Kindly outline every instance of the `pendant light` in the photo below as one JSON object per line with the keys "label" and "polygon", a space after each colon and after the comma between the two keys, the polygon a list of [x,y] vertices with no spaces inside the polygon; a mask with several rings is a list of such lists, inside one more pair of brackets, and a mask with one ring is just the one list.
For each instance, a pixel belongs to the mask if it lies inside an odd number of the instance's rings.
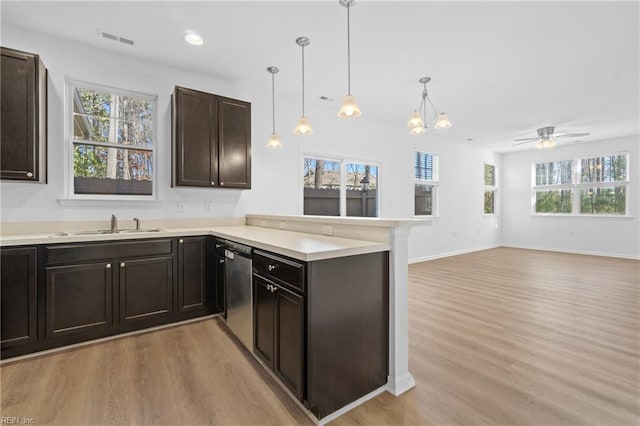
{"label": "pendant light", "polygon": [[[446,129],[451,127],[451,123],[445,113],[440,113],[435,107],[428,94],[426,86],[431,79],[430,77],[423,77],[418,80],[423,85],[422,98],[420,106],[412,114],[407,124],[412,135],[425,133],[428,128],[433,124],[433,128],[441,130],[442,129]],[[427,117],[427,102],[431,107],[433,114]]]}
{"label": "pendant light", "polygon": [[355,101],[355,97],[351,94],[350,85],[350,7],[356,4],[356,0],[339,0],[339,3],[343,6],[347,8],[347,52],[348,60],[347,64],[348,72],[348,93],[343,98],[341,107],[338,113],[338,117],[343,118],[354,118],[360,116],[361,112]]}
{"label": "pendant light", "polygon": [[272,133],[268,141],[266,146],[269,148],[280,148],[283,146],[275,130],[275,74],[279,72],[279,68],[272,66],[266,69],[271,74],[272,80]]}
{"label": "pendant light", "polygon": [[305,115],[305,110],[304,106],[305,102],[304,93],[304,74],[304,48],[310,44],[310,39],[303,36],[296,39],[296,44],[300,46],[302,50],[302,114],[293,132],[300,135],[309,135],[313,133],[313,131],[309,123],[308,119]]}

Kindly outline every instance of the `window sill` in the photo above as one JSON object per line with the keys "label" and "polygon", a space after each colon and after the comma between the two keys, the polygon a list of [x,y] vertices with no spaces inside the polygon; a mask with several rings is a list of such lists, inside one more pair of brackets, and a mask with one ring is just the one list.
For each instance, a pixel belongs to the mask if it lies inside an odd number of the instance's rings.
{"label": "window sill", "polygon": [[161,200],[133,198],[115,199],[107,198],[103,199],[91,198],[64,198],[56,200],[63,207],[131,207],[133,204],[137,207],[161,207],[165,202]]}
{"label": "window sill", "polygon": [[635,218],[633,216],[625,215],[614,215],[578,214],[530,214],[530,217],[537,218],[551,217],[554,218],[565,218],[574,219],[578,218],[591,219],[610,219],[627,220],[631,220]]}

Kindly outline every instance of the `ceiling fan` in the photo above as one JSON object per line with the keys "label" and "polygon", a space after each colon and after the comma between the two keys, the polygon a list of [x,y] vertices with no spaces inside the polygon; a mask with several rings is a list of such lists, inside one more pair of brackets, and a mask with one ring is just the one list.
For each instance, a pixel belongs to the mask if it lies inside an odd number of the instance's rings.
{"label": "ceiling fan", "polygon": [[551,148],[556,145],[554,138],[575,137],[587,136],[591,133],[579,133],[559,132],[555,132],[555,126],[548,126],[546,127],[538,128],[537,131],[538,137],[517,139],[513,140],[520,143],[513,144],[512,146],[516,146],[532,142],[536,142],[536,149]]}

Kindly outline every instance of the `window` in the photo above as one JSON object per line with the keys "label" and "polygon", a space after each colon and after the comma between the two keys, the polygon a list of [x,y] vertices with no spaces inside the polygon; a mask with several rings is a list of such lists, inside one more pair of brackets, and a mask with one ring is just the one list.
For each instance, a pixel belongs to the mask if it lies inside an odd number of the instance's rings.
{"label": "window", "polygon": [[350,161],[342,159],[305,155],[303,161],[303,215],[344,216],[378,217],[378,199],[377,195],[379,170],[379,166],[365,162]]}
{"label": "window", "polygon": [[132,93],[85,83],[69,82],[69,93],[72,163],[72,187],[71,194],[98,196],[120,195],[153,196],[155,134],[156,98],[147,95]]}
{"label": "window", "polygon": [[415,151],[414,156],[414,214],[417,216],[436,216],[436,202],[438,183],[438,156],[430,153]]}
{"label": "window", "polygon": [[626,190],[628,183],[628,153],[587,158],[541,163],[533,165],[533,190],[534,214],[599,215],[625,215],[627,211],[627,203]]}
{"label": "window", "polygon": [[484,214],[496,214],[496,193],[497,189],[496,180],[496,169],[494,165],[484,164]]}
{"label": "window", "polygon": [[579,168],[580,182],[578,186],[580,193],[580,214],[605,214],[624,215],[626,211],[626,189],[628,182],[628,155],[611,155],[599,157],[579,159]]}

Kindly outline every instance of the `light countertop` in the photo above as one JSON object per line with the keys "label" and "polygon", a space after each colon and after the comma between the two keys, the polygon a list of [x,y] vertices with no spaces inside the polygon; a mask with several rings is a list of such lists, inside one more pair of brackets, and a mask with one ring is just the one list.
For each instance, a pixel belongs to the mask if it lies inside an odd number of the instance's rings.
{"label": "light countertop", "polygon": [[193,227],[177,228],[164,228],[159,232],[155,232],[131,234],[107,234],[58,236],[54,234],[39,234],[5,235],[0,238],[0,246],[13,246],[86,242],[99,242],[153,238],[160,238],[203,235],[211,235],[230,240],[257,248],[277,253],[304,261],[313,261],[389,250],[390,245],[385,243],[343,238],[266,228],[255,226],[238,225],[234,226]]}

